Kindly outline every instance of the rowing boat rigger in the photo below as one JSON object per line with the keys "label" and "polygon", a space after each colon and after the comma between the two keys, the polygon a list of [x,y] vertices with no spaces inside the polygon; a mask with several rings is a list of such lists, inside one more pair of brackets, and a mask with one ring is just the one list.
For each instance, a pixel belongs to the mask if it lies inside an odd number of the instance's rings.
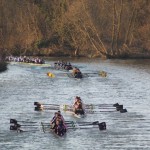
{"label": "rowing boat rigger", "polygon": [[66,131],[63,131],[63,135],[62,133],[60,134],[56,133],[52,126],[51,127],[50,123],[42,122],[23,121],[18,121],[15,119],[10,119],[10,130],[16,131],[20,133],[21,132],[33,132],[40,131],[40,130],[45,133],[47,133],[51,131],[55,134],[59,135],[57,136],[61,136],[65,135],[66,132],[68,132],[68,130],[85,129],[99,128],[97,129],[101,130],[99,131],[106,130],[106,123],[104,122],[99,123],[99,121],[89,122],[79,122],[69,121],[65,121],[66,127],[67,125]]}
{"label": "rowing boat rigger", "polygon": [[[126,113],[127,111],[128,110],[123,108],[123,107],[124,106],[117,103],[113,104],[84,104],[84,107],[86,114],[91,113],[89,114],[93,113],[97,113],[110,112],[114,112],[119,111],[121,113]],[[35,111],[39,111],[50,110],[50,111],[55,110],[63,110],[64,112],[68,111],[74,112],[73,111],[73,106],[65,104],[66,105],[50,104],[43,104],[39,102],[34,102],[34,104],[36,107],[35,106]],[[66,112],[68,113],[70,112]]]}

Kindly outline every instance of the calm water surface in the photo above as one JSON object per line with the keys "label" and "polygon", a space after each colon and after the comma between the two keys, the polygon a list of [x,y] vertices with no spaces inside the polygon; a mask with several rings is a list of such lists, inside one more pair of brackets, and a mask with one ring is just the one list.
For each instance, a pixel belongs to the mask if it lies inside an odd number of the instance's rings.
{"label": "calm water surface", "polygon": [[[76,80],[68,77],[65,72],[55,70],[48,68],[33,67],[25,65],[8,65],[8,71],[0,74],[0,116],[1,120],[0,129],[0,150],[35,150],[39,149],[44,150],[55,150],[53,149],[72,150],[78,149],[87,150],[150,150],[150,113],[149,109],[150,105],[150,60],[105,60],[95,59],[91,60],[87,59],[77,59],[71,60],[72,63],[80,68],[83,73],[90,73],[90,77],[80,80]],[[107,125],[107,131],[99,131],[98,128],[90,129],[86,130],[82,129],[68,131],[67,135],[61,138],[56,137],[53,133],[43,133],[39,125],[38,132],[33,132],[17,133],[9,130],[10,124],[9,122],[10,118],[15,118],[18,120],[27,120],[41,122],[41,121],[48,122],[53,116],[53,112],[48,111],[42,112],[35,112],[33,102],[38,101],[45,103],[71,104],[76,95],[80,96],[85,103],[91,103],[95,104],[100,103],[105,103],[112,104],[117,102],[124,105],[128,112],[122,114],[118,112],[109,113],[107,112],[93,114],[89,114],[82,120],[87,121],[105,121]],[[101,70],[108,72],[108,78],[103,78],[95,74],[91,74]],[[72,116],[63,113],[65,119],[68,120],[80,121],[80,119],[73,118]],[[53,79],[46,76],[46,72],[52,72],[57,76]],[[47,63],[52,64],[56,59],[47,59]]]}

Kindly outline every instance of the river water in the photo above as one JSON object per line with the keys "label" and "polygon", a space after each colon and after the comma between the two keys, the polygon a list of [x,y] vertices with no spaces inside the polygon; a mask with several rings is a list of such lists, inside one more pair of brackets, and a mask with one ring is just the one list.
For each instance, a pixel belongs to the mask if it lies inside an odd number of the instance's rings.
{"label": "river water", "polygon": [[[83,73],[89,73],[89,77],[79,80],[67,77],[66,72],[56,70],[49,68],[34,67],[26,65],[8,65],[8,71],[0,74],[0,116],[1,120],[0,129],[0,150],[35,150],[39,149],[46,150],[52,150],[56,149],[65,150],[73,150],[77,149],[88,150],[150,150],[150,113],[149,109],[150,105],[150,60],[115,60],[85,59],[69,59],[72,63],[74,65],[80,68]],[[85,129],[69,130],[64,137],[58,137],[52,133],[43,133],[39,125],[38,131],[34,132],[29,132],[19,133],[9,130],[10,124],[10,118],[16,119],[21,121],[25,120],[26,121],[48,122],[54,116],[52,111],[38,112],[34,111],[34,107],[33,103],[36,101],[45,103],[62,104],[71,104],[76,95],[80,96],[85,103],[100,104],[113,104],[117,102],[123,105],[128,111],[127,113],[111,112],[104,112],[92,114],[88,114],[82,121],[98,121],[102,122],[105,121],[107,125],[107,131],[101,131],[97,128],[89,129]],[[62,112],[64,117],[66,120],[81,121],[81,119],[77,119],[69,115]],[[100,77],[95,73],[102,70],[107,72],[107,78]],[[52,64],[59,58],[47,58],[47,63]],[[46,74],[47,72],[51,72],[55,74],[56,78],[49,78]],[[36,128],[25,129],[28,130],[33,130]]]}

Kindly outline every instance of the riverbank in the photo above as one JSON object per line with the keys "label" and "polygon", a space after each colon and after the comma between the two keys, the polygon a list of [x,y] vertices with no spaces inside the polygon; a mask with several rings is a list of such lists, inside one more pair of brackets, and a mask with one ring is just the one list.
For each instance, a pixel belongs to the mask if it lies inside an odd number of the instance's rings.
{"label": "riverbank", "polygon": [[77,54],[75,50],[65,49],[63,47],[61,48],[53,48],[55,49],[49,48],[44,48],[33,50],[29,49],[23,50],[17,50],[17,53],[12,50],[9,49],[8,52],[12,52],[10,53],[14,56],[22,56],[43,57],[64,57],[79,58],[83,57],[88,58],[94,58],[111,59],[150,59],[150,53],[149,51],[145,51],[145,52],[140,49],[137,50],[133,49],[128,51],[121,52],[117,54],[108,54],[110,53],[105,54],[101,54],[94,52],[96,51],[90,50],[78,50]]}

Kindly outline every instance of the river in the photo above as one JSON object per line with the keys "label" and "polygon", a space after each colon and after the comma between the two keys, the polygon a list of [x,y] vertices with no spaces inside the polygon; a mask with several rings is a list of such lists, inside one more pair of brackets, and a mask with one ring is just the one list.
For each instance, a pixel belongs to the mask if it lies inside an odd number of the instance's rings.
{"label": "river", "polygon": [[[150,148],[150,103],[150,60],[145,59],[143,60],[137,60],[133,59],[129,60],[117,60],[85,59],[73,59],[69,58],[72,64],[80,68],[83,73],[90,73],[89,77],[78,80],[68,77],[65,72],[56,70],[49,68],[34,67],[26,65],[8,65],[8,70],[5,72],[0,74],[0,116],[1,120],[0,129],[0,150],[35,150],[39,149],[44,150],[76,150],[80,149],[85,150],[149,150]],[[25,120],[41,122],[49,122],[54,113],[49,111],[39,112],[34,111],[34,107],[33,103],[37,101],[45,103],[62,104],[71,104],[76,95],[80,96],[85,103],[100,104],[106,103],[109,104],[120,103],[127,109],[128,113],[110,112],[104,112],[93,114],[88,114],[82,121],[98,121],[102,122],[105,121],[107,125],[107,130],[101,131],[97,128],[85,130],[86,129],[69,130],[64,137],[58,137],[52,133],[43,133],[39,124],[39,131],[19,133],[9,130],[10,124],[10,117],[21,121]],[[77,119],[69,115],[62,112],[64,117],[66,120],[81,121],[81,119]],[[107,72],[107,77],[105,78],[99,76],[95,73],[102,70]],[[47,58],[47,63],[52,64],[59,58]],[[49,78],[46,74],[47,72],[51,72],[55,74],[56,78]]]}

